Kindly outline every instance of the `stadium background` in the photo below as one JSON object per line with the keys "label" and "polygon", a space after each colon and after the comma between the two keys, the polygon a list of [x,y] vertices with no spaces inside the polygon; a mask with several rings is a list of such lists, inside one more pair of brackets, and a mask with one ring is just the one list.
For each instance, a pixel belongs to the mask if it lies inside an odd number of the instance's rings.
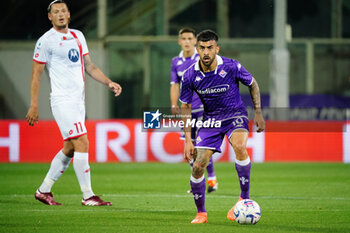
{"label": "stadium background", "polygon": [[[169,79],[171,58],[178,54],[177,31],[184,26],[190,26],[199,31],[208,28],[216,30],[220,37],[221,55],[238,59],[257,79],[261,90],[263,106],[268,107],[271,90],[271,52],[274,46],[274,17],[275,1],[231,0],[137,0],[88,1],[67,1],[72,15],[71,28],[78,28],[86,35],[92,59],[114,80],[123,85],[123,94],[116,99],[106,88],[89,78],[86,82],[86,104],[91,150],[91,161],[106,162],[143,162],[148,161],[179,162],[183,144],[174,133],[164,134],[148,132],[142,134],[140,126],[143,108],[169,108]],[[289,0],[286,6],[286,43],[290,55],[288,88],[289,106],[300,111],[294,112],[293,119],[281,122],[267,116],[267,130],[259,140],[253,132],[248,147],[254,161],[336,161],[350,162],[348,111],[350,105],[350,0],[313,0],[307,1]],[[6,12],[0,22],[2,29],[0,36],[0,140],[0,162],[49,162],[54,154],[61,146],[58,130],[52,118],[49,106],[49,83],[46,74],[42,78],[39,105],[41,122],[32,129],[22,121],[30,104],[30,92],[29,88],[33,49],[37,39],[51,27],[45,10],[49,1],[7,1],[2,3]],[[234,156],[228,148],[225,154],[216,158],[222,161],[232,161]],[[249,94],[247,88],[241,88],[245,102],[249,105]],[[98,144],[98,129],[104,129],[102,144]],[[105,154],[101,161],[96,157],[98,153]],[[315,109],[319,111],[317,115],[309,114]],[[317,140],[318,146],[310,147]]]}

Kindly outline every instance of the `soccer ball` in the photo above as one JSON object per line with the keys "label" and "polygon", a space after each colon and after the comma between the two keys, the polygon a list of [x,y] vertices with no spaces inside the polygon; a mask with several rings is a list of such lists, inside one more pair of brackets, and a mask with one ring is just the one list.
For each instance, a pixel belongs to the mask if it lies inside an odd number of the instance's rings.
{"label": "soccer ball", "polygon": [[236,204],[234,209],[235,221],[240,224],[255,224],[260,220],[261,214],[260,205],[259,207],[258,203],[250,199],[243,199]]}

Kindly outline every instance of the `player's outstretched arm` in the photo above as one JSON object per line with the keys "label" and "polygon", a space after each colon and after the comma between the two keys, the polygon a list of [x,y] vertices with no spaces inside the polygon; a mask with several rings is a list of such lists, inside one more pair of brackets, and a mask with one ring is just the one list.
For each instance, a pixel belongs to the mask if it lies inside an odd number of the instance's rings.
{"label": "player's outstretched arm", "polygon": [[180,112],[180,111],[179,107],[177,103],[179,98],[180,93],[179,88],[179,83],[173,83],[172,85],[171,83],[170,92],[171,108],[172,115],[173,114],[179,114]]}
{"label": "player's outstretched arm", "polygon": [[39,115],[38,104],[38,99],[40,88],[40,82],[42,73],[45,67],[45,64],[43,64],[33,61],[32,73],[30,86],[31,100],[30,107],[26,115],[26,119],[28,123],[31,127],[35,125],[33,124],[38,122]]}
{"label": "player's outstretched arm", "polygon": [[189,162],[190,161],[192,160],[194,155],[195,155],[196,151],[193,144],[191,136],[191,126],[186,122],[190,122],[191,118],[191,104],[186,104],[182,103],[181,106],[181,111],[182,119],[184,123],[184,127],[183,128],[185,136],[185,142],[184,159]]}
{"label": "player's outstretched arm", "polygon": [[255,113],[254,122],[257,127],[258,127],[257,132],[262,132],[265,128],[265,123],[264,119],[262,115],[261,109],[261,105],[260,92],[259,87],[257,82],[254,77],[253,80],[253,81],[249,88],[250,93],[254,107]]}
{"label": "player's outstretched arm", "polygon": [[106,76],[104,74],[91,60],[90,56],[89,55],[85,55],[84,58],[84,63],[86,72],[94,79],[97,81],[102,83],[109,87],[109,89],[115,93],[115,96],[119,96],[121,94],[122,90],[121,86],[117,83],[112,81]]}

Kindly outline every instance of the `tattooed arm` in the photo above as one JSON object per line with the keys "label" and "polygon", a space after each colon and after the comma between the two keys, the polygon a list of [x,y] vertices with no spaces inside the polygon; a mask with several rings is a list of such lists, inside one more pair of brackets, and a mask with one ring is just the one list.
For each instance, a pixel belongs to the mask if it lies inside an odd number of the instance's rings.
{"label": "tattooed arm", "polygon": [[258,127],[257,132],[262,132],[265,128],[265,122],[262,115],[261,108],[261,104],[259,87],[257,82],[254,77],[252,83],[249,87],[249,91],[251,96],[254,107],[255,113],[254,122],[257,127]]}

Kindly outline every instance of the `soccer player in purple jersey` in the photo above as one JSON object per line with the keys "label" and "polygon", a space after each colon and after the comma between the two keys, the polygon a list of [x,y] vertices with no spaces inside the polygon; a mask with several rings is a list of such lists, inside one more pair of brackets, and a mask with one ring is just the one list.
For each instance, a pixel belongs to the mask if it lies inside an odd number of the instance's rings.
{"label": "soccer player in purple jersey", "polygon": [[[241,98],[239,91],[239,82],[249,87],[249,89],[254,106],[255,112],[254,122],[257,127],[257,132],[262,132],[265,128],[265,123],[261,112],[260,95],[259,88],[257,82],[253,77],[238,61],[217,55],[219,51],[219,47],[217,43],[218,37],[216,33],[210,30],[205,30],[197,35],[197,51],[200,57],[199,61],[186,70],[183,76],[181,84],[180,100],[182,103],[181,107],[183,115],[188,115],[191,109],[192,97],[194,92],[198,94],[204,106],[203,120],[213,120],[221,122],[221,127],[216,127],[200,128],[196,140],[196,144],[194,147],[191,137],[189,126],[185,124],[185,144],[184,159],[189,160],[194,159],[192,174],[190,181],[192,191],[197,209],[197,214],[191,223],[203,223],[207,222],[207,212],[205,208],[205,185],[204,170],[214,152],[219,152],[225,133],[236,154],[235,167],[239,177],[241,191],[239,199],[245,199],[249,198],[250,173],[251,163],[246,147],[248,136],[248,121],[247,112]],[[232,207],[227,214],[227,218],[232,221],[235,220]],[[190,119],[184,117],[185,122]]]}
{"label": "soccer player in purple jersey", "polygon": [[[195,48],[196,38],[194,29],[188,27],[180,29],[179,34],[178,44],[181,46],[181,50],[180,54],[172,59],[171,68],[171,83],[170,92],[171,108],[172,114],[179,114],[179,107],[177,103],[179,98],[179,83],[181,82],[181,78],[186,69],[199,60],[199,56]],[[215,173],[214,168],[213,162],[213,158],[211,157],[207,167],[208,179],[208,193],[215,192],[218,188],[218,184]],[[193,92],[192,101],[192,119],[202,119],[203,111],[203,105],[197,94]],[[194,142],[198,129],[194,126],[191,130],[191,137]],[[184,140],[184,135],[180,137]],[[190,162],[190,163],[192,167],[192,162]]]}

